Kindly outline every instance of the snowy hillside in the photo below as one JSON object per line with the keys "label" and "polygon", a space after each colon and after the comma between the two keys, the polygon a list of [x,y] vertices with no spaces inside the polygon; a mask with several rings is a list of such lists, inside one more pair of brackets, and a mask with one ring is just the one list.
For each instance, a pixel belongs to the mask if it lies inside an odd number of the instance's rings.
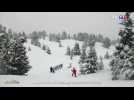
{"label": "snowy hillside", "polygon": [[[29,39],[27,43],[25,43],[25,45],[27,49],[27,55],[29,58],[30,65],[32,66],[32,69],[29,71],[27,76],[20,76],[6,75],[0,76],[0,83],[1,85],[7,82],[11,83],[11,81],[16,80],[18,83],[23,84],[36,84],[55,83],[75,83],[79,82],[86,83],[94,81],[110,81],[111,79],[111,73],[109,69],[109,60],[104,59],[104,70],[98,72],[93,74],[84,75],[80,75],[76,78],[72,77],[71,74],[71,69],[67,67],[69,66],[71,62],[73,64],[71,65],[77,68],[77,70],[79,70],[79,66],[78,62],[79,60],[79,56],[74,57],[73,60],[70,60],[70,57],[66,55],[65,55],[67,48],[67,46],[70,46],[72,48],[76,42],[78,42],[80,44],[80,48],[82,46],[82,42],[72,40],[62,40],[61,42],[63,46],[64,47],[59,47],[58,43],[56,42],[51,42],[48,39],[44,40],[40,40],[41,46],[45,44],[45,45],[49,46],[52,53],[51,55],[48,54],[40,48],[36,46],[32,45],[31,44]],[[97,52],[97,55],[100,56],[104,56],[107,51],[108,51],[111,55],[115,47],[110,47],[110,49],[103,48],[101,43],[96,43],[95,47]],[[50,73],[50,69],[48,69],[52,66],[59,65],[59,64],[63,64],[63,69],[62,69],[58,71],[57,70],[55,74]],[[29,46],[31,49],[31,51],[28,51]]]}

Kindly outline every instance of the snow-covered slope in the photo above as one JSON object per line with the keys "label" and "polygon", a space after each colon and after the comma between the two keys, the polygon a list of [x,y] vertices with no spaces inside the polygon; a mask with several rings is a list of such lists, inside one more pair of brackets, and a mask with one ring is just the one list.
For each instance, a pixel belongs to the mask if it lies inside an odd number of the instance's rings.
{"label": "snow-covered slope", "polygon": [[[46,40],[40,40],[41,45],[45,44],[45,45],[49,46],[52,53],[51,55],[48,54],[40,48],[30,44],[30,40],[28,40],[28,41],[25,45],[27,49],[27,55],[29,58],[30,66],[31,64],[32,68],[28,73],[28,76],[18,76],[6,75],[0,76],[0,82],[1,84],[8,81],[17,80],[19,83],[24,84],[36,84],[55,83],[63,83],[82,82],[82,83],[86,82],[86,83],[94,81],[110,81],[111,79],[111,73],[109,69],[109,60],[104,60],[105,69],[96,73],[87,75],[80,75],[76,78],[73,78],[71,75],[71,69],[68,68],[71,62],[73,64],[71,65],[77,68],[78,71],[79,69],[79,64],[78,66],[79,56],[74,57],[73,60],[70,60],[70,57],[65,55],[67,48],[67,46],[70,46],[72,48],[76,42],[78,42],[80,45],[81,48],[82,42],[76,41],[74,40],[62,40],[61,42],[63,46],[64,47],[59,47],[58,43],[54,42],[50,42],[47,38]],[[114,47],[110,47],[110,49],[107,49],[103,48],[101,43],[96,43],[96,46],[95,46],[98,56],[104,56],[107,50],[111,55],[112,51],[113,53]],[[52,66],[59,65],[59,64],[63,64],[63,69],[62,69],[58,71],[57,70],[55,74],[50,73],[49,69],[51,65]],[[28,47],[32,48],[31,49],[31,51],[28,51]]]}

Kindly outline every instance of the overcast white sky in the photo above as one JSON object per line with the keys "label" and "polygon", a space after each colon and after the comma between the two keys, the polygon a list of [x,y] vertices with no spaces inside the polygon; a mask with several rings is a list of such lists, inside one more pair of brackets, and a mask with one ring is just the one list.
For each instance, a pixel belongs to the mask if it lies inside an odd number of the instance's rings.
{"label": "overcast white sky", "polygon": [[100,33],[106,35],[104,36],[108,36],[113,39],[118,37],[118,31],[120,26],[115,18],[115,17],[120,15],[124,15],[124,12],[0,12],[0,24],[4,25],[8,28],[12,28],[13,30],[21,32],[22,31],[24,31],[28,33],[33,31],[36,30],[45,30],[49,33],[50,32],[55,32],[57,33],[62,31],[65,30],[68,32],[73,33],[81,32],[96,33]]}

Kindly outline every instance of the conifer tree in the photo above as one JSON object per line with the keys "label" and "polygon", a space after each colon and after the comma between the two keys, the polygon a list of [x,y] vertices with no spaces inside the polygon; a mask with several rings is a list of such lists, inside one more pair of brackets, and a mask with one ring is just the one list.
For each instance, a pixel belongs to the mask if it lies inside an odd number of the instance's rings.
{"label": "conifer tree", "polygon": [[0,69],[3,74],[6,74],[7,73],[6,68],[8,66],[7,63],[7,59],[4,58],[7,56],[8,49],[10,45],[9,46],[10,41],[9,43],[10,40],[7,33],[0,33]]}
{"label": "conifer tree", "polygon": [[70,55],[69,56],[71,55],[71,51],[69,46],[68,45],[66,55]]}
{"label": "conifer tree", "polygon": [[26,48],[23,46],[24,42],[21,42],[25,40],[21,40],[24,38],[18,37],[16,40],[12,40],[12,43],[11,41],[10,46],[8,50],[7,56],[5,56],[5,59],[8,60],[7,63],[8,64],[7,71],[8,74],[19,75],[23,75],[27,73],[31,67],[29,64],[28,57],[26,55]]}
{"label": "conifer tree", "polygon": [[73,48],[70,53],[70,59],[72,60],[74,55],[73,51],[74,52]]}
{"label": "conifer tree", "polygon": [[49,54],[51,54],[51,51],[49,47],[47,50],[48,55]]}
{"label": "conifer tree", "polygon": [[80,50],[79,43],[75,43],[74,50],[73,51],[74,55],[80,55],[81,54]]}
{"label": "conifer tree", "polygon": [[82,48],[82,53],[81,54],[79,63],[84,63],[87,57],[86,54],[86,49],[84,48]]}
{"label": "conifer tree", "polygon": [[96,72],[97,68],[97,55],[94,47],[91,46],[89,51],[87,55],[87,61],[89,68],[90,72],[92,73]]}
{"label": "conifer tree", "polygon": [[42,47],[43,50],[46,50],[46,46],[44,44]]}
{"label": "conifer tree", "polygon": [[111,46],[111,41],[107,36],[103,41],[103,47],[108,48]]}
{"label": "conifer tree", "polygon": [[105,59],[109,59],[110,57],[109,52],[108,54],[108,50],[104,56]]}
{"label": "conifer tree", "polygon": [[115,51],[113,60],[111,62],[112,67],[111,70],[112,68],[112,73],[113,77],[111,78],[114,80],[133,80],[134,78],[134,31],[133,33],[132,29],[134,26],[133,27],[133,22],[131,16],[130,17],[131,13],[132,12],[126,12],[125,15],[125,20],[121,23],[124,27],[124,29],[119,32],[120,39],[119,43],[116,47],[116,51]]}
{"label": "conifer tree", "polygon": [[62,47],[61,41],[57,42],[59,43],[59,47]]}

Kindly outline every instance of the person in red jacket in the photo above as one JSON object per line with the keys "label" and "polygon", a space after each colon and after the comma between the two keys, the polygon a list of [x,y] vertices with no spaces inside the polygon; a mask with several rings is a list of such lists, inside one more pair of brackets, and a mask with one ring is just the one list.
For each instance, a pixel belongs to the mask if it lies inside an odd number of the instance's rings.
{"label": "person in red jacket", "polygon": [[72,71],[71,69],[72,73],[72,76],[76,77],[77,70],[73,67]]}

